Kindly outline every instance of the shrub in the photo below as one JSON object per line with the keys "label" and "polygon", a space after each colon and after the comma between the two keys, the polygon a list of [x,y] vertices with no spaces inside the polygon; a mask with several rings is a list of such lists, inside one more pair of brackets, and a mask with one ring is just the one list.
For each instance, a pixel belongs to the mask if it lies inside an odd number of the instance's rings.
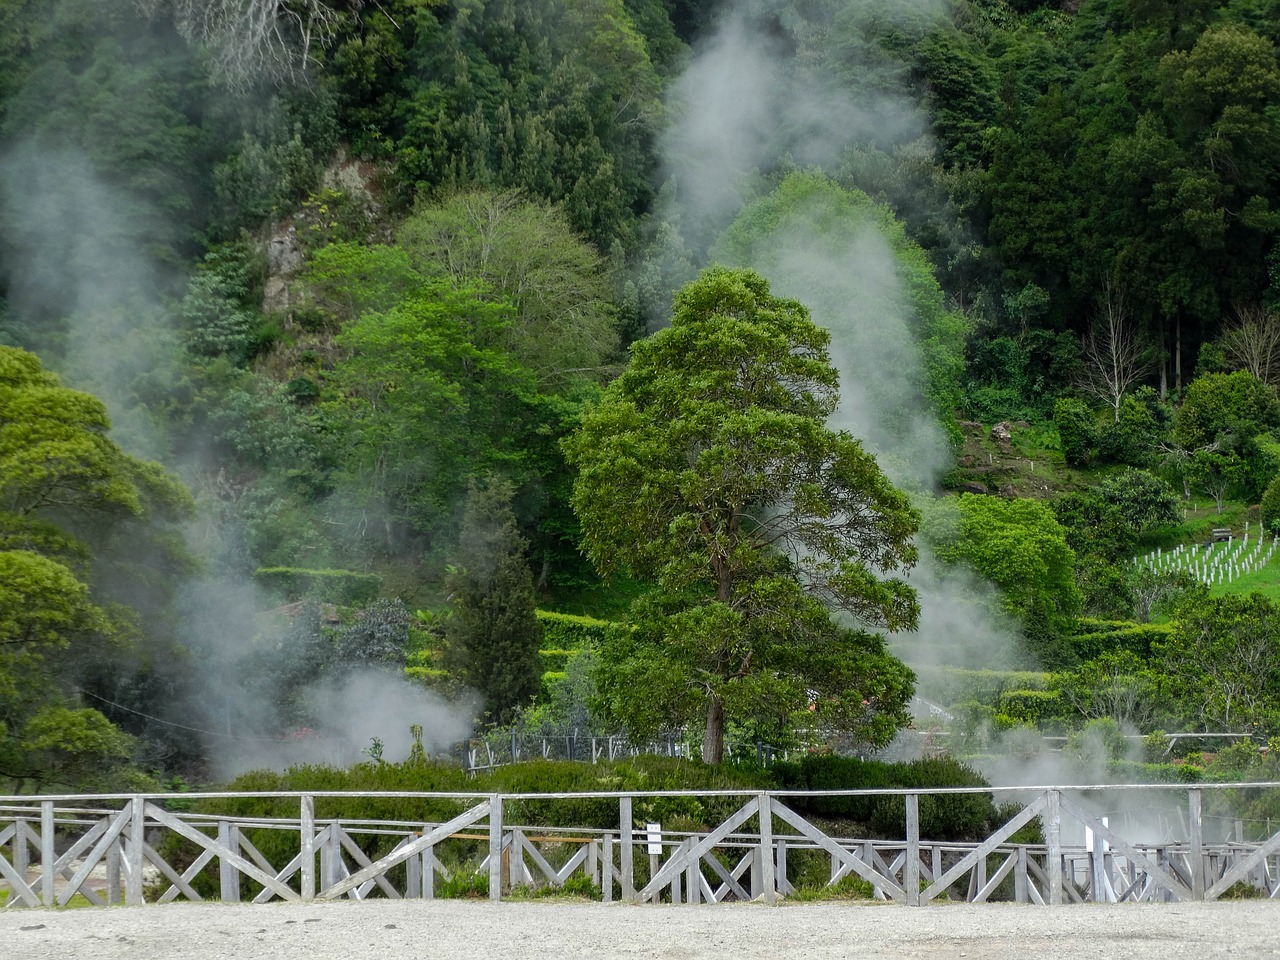
{"label": "shrub", "polygon": [[539,654],[544,672],[556,672],[563,673],[567,668],[570,660],[574,658],[580,651],[576,649],[569,649],[555,648],[549,649],[545,647],[539,651]]}
{"label": "shrub", "polygon": [[[978,773],[950,758],[928,758],[906,763],[887,763],[826,754],[812,754],[795,763],[778,764],[772,769],[782,789],[818,790],[977,787],[989,785]],[[990,794],[922,795],[919,801],[921,836],[938,840],[981,840],[997,816]],[[905,799],[900,796],[840,796],[811,798],[791,798],[787,802],[802,814],[853,820],[872,833],[900,838],[905,822]]]}
{"label": "shrub", "polygon": [[1003,693],[998,700],[997,711],[1020,724],[1029,724],[1039,727],[1057,727],[1062,725],[1074,714],[1071,705],[1064,699],[1059,691],[1031,690],[1016,690]]}
{"label": "shrub", "polygon": [[589,617],[538,610],[535,615],[543,628],[543,641],[542,646],[544,651],[566,651],[577,650],[587,647],[599,647],[607,630],[614,625],[610,622]]}
{"label": "shrub", "polygon": [[1153,645],[1168,642],[1172,628],[1170,624],[1138,623],[1127,621],[1108,621],[1082,618],[1078,621],[1081,631],[1067,638],[1080,662],[1090,661],[1105,653],[1128,652],[1145,659],[1151,656]]}
{"label": "shrub", "polygon": [[1055,402],[1053,418],[1059,433],[1063,453],[1068,464],[1075,466],[1087,464],[1095,457],[1098,440],[1098,429],[1096,416],[1086,403],[1078,399],[1063,397]]}
{"label": "shrub", "polygon": [[1280,532],[1280,474],[1277,474],[1269,483],[1261,500],[1260,509],[1260,519],[1266,529],[1274,533]]}

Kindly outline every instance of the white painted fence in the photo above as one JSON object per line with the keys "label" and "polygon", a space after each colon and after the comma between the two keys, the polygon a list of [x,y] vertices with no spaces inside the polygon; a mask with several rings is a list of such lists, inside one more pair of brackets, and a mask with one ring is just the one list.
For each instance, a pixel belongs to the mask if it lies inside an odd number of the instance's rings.
{"label": "white painted fence", "polygon": [[[575,881],[608,901],[673,902],[774,901],[796,893],[794,865],[802,858],[828,861],[827,886],[859,876],[877,898],[920,907],[940,898],[980,902],[996,897],[1034,904],[1216,899],[1229,891],[1280,900],[1280,831],[1269,823],[1257,839],[1246,841],[1240,823],[1220,838],[1206,839],[1205,794],[1246,788],[1280,796],[1280,783],[1242,785],[1045,787],[1006,789],[787,792],[697,791],[568,794],[278,793],[0,797],[0,886],[9,890],[6,908],[67,905],[77,894],[96,906],[203,899],[196,887],[216,877],[219,899],[240,901],[246,881],[255,885],[254,901],[433,897],[458,871],[479,873],[494,901],[522,887],[560,887]],[[902,839],[832,837],[793,809],[806,797],[902,796],[905,813]],[[991,793],[998,802],[1015,801],[1016,814],[979,843],[939,842],[920,835],[920,798],[931,794]],[[314,813],[317,798],[372,797],[413,801],[453,800],[465,809],[447,822],[319,820]],[[708,833],[663,832],[655,841],[636,825],[636,805],[674,798],[719,799],[736,810]],[[503,813],[513,801],[589,800],[617,803],[618,828],[592,831],[571,823],[533,827],[506,824]],[[1186,836],[1141,844],[1125,836],[1126,827],[1096,813],[1126,796],[1161,799],[1168,824],[1179,823]],[[260,818],[166,810],[165,802],[202,800],[205,810],[255,796],[297,805],[297,817]],[[272,863],[252,841],[255,831],[282,831],[291,839],[287,863]],[[187,855],[173,864],[162,855],[166,832],[188,841]],[[1045,843],[1011,843],[1018,830],[1038,818]],[[374,838],[384,853],[374,860],[366,851]]]}

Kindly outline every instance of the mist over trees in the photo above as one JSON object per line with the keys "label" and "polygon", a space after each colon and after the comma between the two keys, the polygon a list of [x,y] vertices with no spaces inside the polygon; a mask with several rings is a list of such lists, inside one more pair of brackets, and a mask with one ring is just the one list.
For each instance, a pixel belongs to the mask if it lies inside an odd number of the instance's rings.
{"label": "mist over trees", "polygon": [[[631,735],[694,729],[709,761],[736,739],[782,745],[828,729],[869,750],[908,723],[912,684],[993,730],[1097,721],[1275,730],[1276,643],[1263,548],[1280,527],[1280,280],[1280,5],[1270,0],[841,2],[633,0],[21,1],[0,10],[0,776],[19,790],[208,777],[278,740],[315,758],[331,718],[377,689],[423,713],[428,746],[464,734],[471,723],[553,715]],[[1048,670],[1036,689],[969,696],[949,670]],[[609,620],[598,633],[539,627],[535,608]]]}

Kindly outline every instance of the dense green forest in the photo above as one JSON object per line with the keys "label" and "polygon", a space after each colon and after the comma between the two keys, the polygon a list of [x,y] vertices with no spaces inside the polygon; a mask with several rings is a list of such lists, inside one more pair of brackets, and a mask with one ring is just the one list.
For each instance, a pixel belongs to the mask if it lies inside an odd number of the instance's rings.
{"label": "dense green forest", "polygon": [[870,753],[910,726],[981,762],[1042,751],[1041,734],[1068,736],[1071,757],[1194,777],[1221,739],[1170,748],[1161,730],[1245,735],[1221,769],[1247,775],[1280,716],[1280,82],[1280,3],[1269,0],[756,0],[13,0],[0,15],[0,792],[217,781],[249,768],[403,758],[412,749],[442,750],[473,731],[597,730],[640,738],[678,730],[717,763],[734,742]]}

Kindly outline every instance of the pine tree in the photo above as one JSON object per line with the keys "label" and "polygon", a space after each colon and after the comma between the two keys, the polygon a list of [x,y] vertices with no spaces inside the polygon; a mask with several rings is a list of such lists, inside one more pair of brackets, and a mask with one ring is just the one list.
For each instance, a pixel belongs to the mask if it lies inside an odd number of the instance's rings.
{"label": "pine tree", "polygon": [[482,696],[484,714],[490,721],[507,722],[517,708],[529,702],[538,692],[541,679],[540,647],[543,630],[536,618],[533,579],[524,555],[528,542],[519,534],[511,504],[513,489],[509,482],[490,475],[483,483],[471,481],[450,586],[455,608],[448,623],[446,652],[448,668],[455,676]]}

